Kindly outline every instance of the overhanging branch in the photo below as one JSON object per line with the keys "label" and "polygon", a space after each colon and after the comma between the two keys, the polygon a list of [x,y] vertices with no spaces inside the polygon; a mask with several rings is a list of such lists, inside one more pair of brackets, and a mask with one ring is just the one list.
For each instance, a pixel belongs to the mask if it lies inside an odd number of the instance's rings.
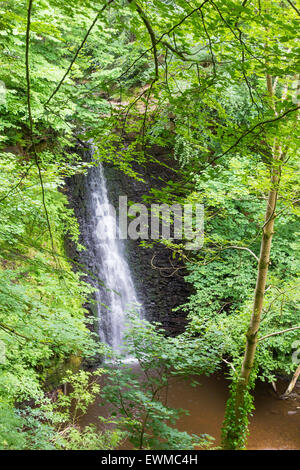
{"label": "overhanging branch", "polygon": [[296,327],[294,327],[287,329],[279,331],[272,333],[269,334],[262,337],[258,339],[258,342],[265,340],[267,338],[277,335],[282,334],[287,332],[296,330],[300,329],[300,326]]}

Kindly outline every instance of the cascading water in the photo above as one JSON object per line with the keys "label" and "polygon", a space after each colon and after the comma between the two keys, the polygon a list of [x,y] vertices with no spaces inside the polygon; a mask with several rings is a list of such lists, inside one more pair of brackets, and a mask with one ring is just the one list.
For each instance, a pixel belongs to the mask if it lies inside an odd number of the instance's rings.
{"label": "cascading water", "polygon": [[102,165],[100,164],[91,168],[87,177],[87,191],[89,195],[89,235],[92,239],[89,245],[90,256],[94,255],[93,266],[94,273],[102,282],[104,286],[99,286],[96,293],[97,307],[99,319],[99,332],[101,340],[110,345],[116,351],[122,350],[122,346],[126,317],[126,312],[134,308],[140,311],[140,307],[135,290],[129,267],[123,253],[123,246],[117,236],[119,230],[114,215],[111,213],[105,176]]}

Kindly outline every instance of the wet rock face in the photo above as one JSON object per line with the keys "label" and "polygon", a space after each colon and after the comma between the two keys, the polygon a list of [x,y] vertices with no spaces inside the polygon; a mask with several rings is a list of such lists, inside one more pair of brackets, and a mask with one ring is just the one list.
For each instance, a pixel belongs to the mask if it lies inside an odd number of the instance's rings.
{"label": "wet rock face", "polygon": [[[155,241],[153,248],[140,247],[141,239],[135,240],[123,240],[124,252],[130,267],[137,294],[144,307],[145,316],[148,320],[161,322],[167,333],[173,335],[182,332],[186,323],[185,314],[181,311],[171,311],[185,302],[190,292],[189,287],[185,282],[183,277],[185,273],[183,269],[179,270],[174,269],[172,265],[177,266],[181,264],[172,259],[172,253],[162,245]],[[136,203],[145,203],[143,197],[147,195],[152,188],[160,189],[163,181],[174,179],[174,172],[166,167],[155,162],[151,162],[144,168],[134,163],[134,170],[141,174],[145,181],[141,182],[129,177],[111,165],[106,165],[105,172],[110,202],[115,206],[118,215],[119,196],[127,196],[128,201]],[[68,243],[67,249],[70,257],[85,265],[89,271],[95,272],[95,262],[88,223],[89,219],[87,200],[87,188],[85,182],[85,176],[77,175],[67,180],[68,195],[70,203],[79,222],[81,234],[80,242],[88,248],[85,252],[77,253],[72,244]],[[163,148],[152,148],[152,155],[158,160],[174,167],[174,163]],[[95,286],[95,279],[89,275],[89,281]]]}

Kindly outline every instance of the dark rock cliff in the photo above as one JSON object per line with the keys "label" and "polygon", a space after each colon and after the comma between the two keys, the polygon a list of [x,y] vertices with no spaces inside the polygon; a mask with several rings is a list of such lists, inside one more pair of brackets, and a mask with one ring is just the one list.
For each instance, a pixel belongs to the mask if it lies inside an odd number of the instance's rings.
{"label": "dark rock cliff", "polygon": [[[127,240],[123,241],[126,255],[139,299],[143,304],[145,315],[148,320],[161,322],[167,333],[173,335],[182,332],[186,323],[185,314],[181,311],[173,312],[174,308],[184,303],[189,294],[189,287],[184,280],[184,270],[177,271],[172,268],[171,252],[158,242],[151,248],[140,247],[140,240]],[[139,203],[144,202],[143,198],[153,188],[161,189],[162,181],[167,181],[174,177],[174,173],[168,166],[175,165],[166,150],[155,146],[150,152],[161,164],[152,160],[144,167],[134,163],[134,170],[143,176],[144,182],[138,181],[126,175],[112,165],[105,165],[105,173],[110,200],[118,212],[119,196],[127,196],[128,200]],[[71,242],[67,242],[67,249],[69,256],[78,262],[83,264],[90,273],[95,272],[93,250],[90,234],[90,220],[86,203],[89,189],[86,184],[86,177],[82,175],[76,175],[66,180],[69,202],[74,211],[80,225],[80,243],[87,247],[86,251],[78,253]],[[96,287],[97,282],[91,274],[87,279]],[[88,306],[93,311],[93,305]]]}

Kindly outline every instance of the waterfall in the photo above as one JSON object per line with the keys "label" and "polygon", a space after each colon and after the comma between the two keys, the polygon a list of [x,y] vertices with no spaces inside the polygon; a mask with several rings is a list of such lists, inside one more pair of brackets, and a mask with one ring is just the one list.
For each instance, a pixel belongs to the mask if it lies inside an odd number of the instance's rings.
{"label": "waterfall", "polygon": [[127,311],[133,308],[139,308],[137,297],[128,264],[124,256],[122,241],[117,238],[118,232],[118,227],[110,206],[106,181],[103,168],[101,163],[94,167],[90,168],[86,182],[87,186],[89,219],[89,235],[92,239],[88,247],[92,253],[88,254],[93,257],[93,271],[102,282],[102,286],[97,286],[96,298],[99,321],[99,334],[102,341],[108,344],[116,351],[121,352]]}

